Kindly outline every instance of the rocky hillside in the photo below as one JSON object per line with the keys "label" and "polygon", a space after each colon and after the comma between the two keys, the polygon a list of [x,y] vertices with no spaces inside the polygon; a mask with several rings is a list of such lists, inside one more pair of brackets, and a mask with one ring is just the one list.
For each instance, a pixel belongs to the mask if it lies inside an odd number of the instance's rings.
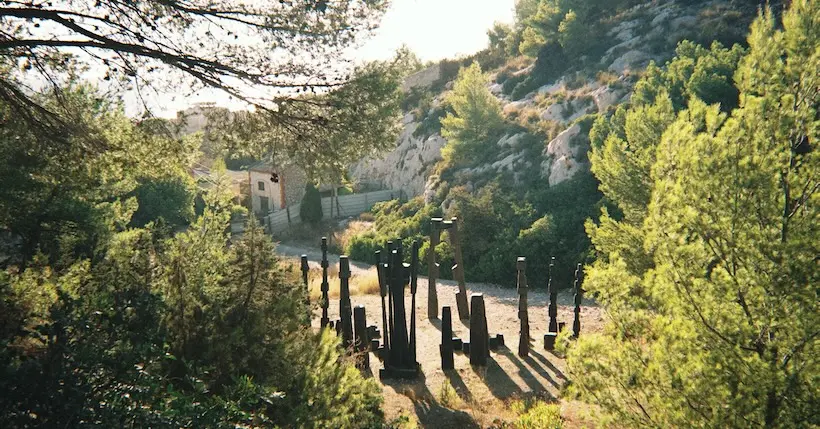
{"label": "rocky hillside", "polygon": [[[740,42],[757,10],[753,4],[737,6],[737,2],[654,1],[633,7],[608,20],[600,49],[575,61],[559,77],[523,94],[515,83],[536,79],[536,65],[532,59],[508,56],[502,66],[487,70],[492,78],[487,87],[502,102],[505,119],[522,126],[500,137],[497,143],[499,149],[493,159],[481,165],[457,171],[455,183],[471,189],[481,185],[481,178],[497,176],[509,171],[518,183],[522,177],[537,174],[540,181],[551,186],[561,183],[588,169],[588,131],[595,114],[602,114],[629,100],[633,85],[651,61],[661,65],[673,56],[678,42],[685,39],[708,45],[713,41],[729,44]],[[438,121],[444,114],[442,102],[452,85],[453,74],[447,77],[440,63],[407,78],[405,89],[411,94],[428,90],[438,82],[443,91],[432,89],[431,100],[407,111],[402,132],[394,149],[379,158],[363,160],[351,168],[351,177],[357,182],[376,182],[386,187],[403,189],[410,195],[426,195],[429,202],[438,184],[435,166],[447,141],[441,136]],[[540,140],[538,151],[529,150],[533,139]]]}

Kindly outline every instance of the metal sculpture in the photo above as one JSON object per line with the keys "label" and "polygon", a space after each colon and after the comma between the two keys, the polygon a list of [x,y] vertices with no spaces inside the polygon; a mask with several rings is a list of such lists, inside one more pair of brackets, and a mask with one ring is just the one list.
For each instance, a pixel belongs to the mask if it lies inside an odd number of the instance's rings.
{"label": "metal sculpture", "polygon": [[390,341],[389,333],[390,329],[388,323],[388,314],[385,300],[388,295],[389,288],[387,283],[385,271],[381,256],[381,251],[377,250],[375,253],[377,276],[380,288],[382,319],[382,328],[383,336],[381,350],[388,350]]}
{"label": "metal sculpture", "polygon": [[573,338],[577,338],[580,333],[580,319],[581,307],[583,291],[582,286],[584,273],[583,272],[582,265],[579,263],[576,268],[574,286],[574,310],[573,333]]}
{"label": "metal sculpture", "polygon": [[[380,369],[380,378],[416,378],[421,368],[415,358],[416,354],[415,347],[415,321],[411,320],[410,336],[408,336],[404,292],[405,288],[417,274],[418,264],[418,256],[411,256],[412,264],[403,264],[403,250],[400,240],[389,253],[385,271],[389,282],[390,312],[393,319],[389,322],[390,330],[389,334],[390,340],[389,348],[385,350],[384,368]],[[417,252],[418,246],[414,243],[413,250]],[[415,311],[411,311],[411,318],[415,317]]]}
{"label": "metal sculpture", "polygon": [[419,253],[420,244],[418,240],[413,240],[411,251],[410,276],[411,302],[410,335],[410,348],[412,361],[415,362],[417,357],[416,354],[416,296],[418,279]]}
{"label": "metal sculpture", "polygon": [[489,336],[483,294],[472,294],[471,299],[470,336],[469,348],[470,364],[478,366],[486,366],[489,355]]}
{"label": "metal sculpture", "polygon": [[552,276],[555,263],[555,257],[551,257],[548,272],[548,280],[547,287],[549,296],[548,315],[549,320],[547,332],[544,336],[544,349],[550,351],[554,350],[555,341],[558,333],[557,310],[557,287],[553,282]]}
{"label": "metal sculpture", "polygon": [[322,258],[321,262],[322,272],[322,281],[321,286],[322,300],[321,304],[322,308],[322,315],[320,325],[323,328],[330,324],[328,313],[329,298],[328,294],[329,292],[328,271],[329,263],[327,257],[328,246],[326,237],[322,237],[321,242]]}
{"label": "metal sculpture", "polygon": [[436,281],[439,275],[439,265],[436,261],[436,257],[435,248],[439,246],[442,226],[442,218],[432,218],[429,238],[430,242],[427,258],[428,262],[428,319],[433,320],[438,319],[438,303],[436,285]]}
{"label": "metal sculpture", "polygon": [[526,275],[526,257],[518,257],[516,265],[517,271],[517,291],[519,296],[518,317],[520,321],[520,333],[518,355],[522,357],[528,356],[530,344],[530,329],[528,315],[528,287]]}
{"label": "metal sculpture", "polygon": [[[449,230],[448,235],[450,246],[453,250],[454,258],[454,265],[452,266],[453,278],[457,281],[459,289],[456,295],[456,301],[459,318],[466,321],[470,318],[469,307],[467,297],[462,250],[458,228],[458,219],[454,217],[447,221],[443,221],[442,218],[432,218],[431,221],[431,251],[433,255],[428,257],[434,264],[435,258],[432,245],[432,239],[437,237],[441,230]],[[431,302],[428,294],[428,316],[431,312],[437,312],[437,309],[430,309]],[[428,282],[428,287],[435,291],[435,282]],[[437,264],[434,268],[429,268],[438,274]],[[437,298],[435,303],[437,308]]]}
{"label": "metal sculpture", "polygon": [[343,255],[339,259],[340,298],[339,304],[340,320],[340,330],[342,337],[342,343],[343,347],[350,347],[353,343],[353,335],[352,308],[350,296],[349,281],[351,274],[348,257]]}
{"label": "metal sculpture", "polygon": [[451,307],[445,306],[442,310],[442,318],[441,341],[440,349],[441,359],[441,366],[442,370],[454,369],[454,342],[452,327],[452,320]]}
{"label": "metal sculpture", "polygon": [[311,313],[310,302],[310,294],[308,278],[309,268],[308,259],[307,255],[302,254],[300,258],[300,266],[301,270],[304,289],[304,294],[305,304],[307,308],[308,315],[309,317]]}
{"label": "metal sculpture", "polygon": [[365,369],[369,367],[369,352],[368,350],[370,346],[369,331],[366,321],[366,315],[365,306],[359,305],[354,308],[353,312],[355,327],[355,338],[354,349],[356,352],[356,364],[359,369]]}

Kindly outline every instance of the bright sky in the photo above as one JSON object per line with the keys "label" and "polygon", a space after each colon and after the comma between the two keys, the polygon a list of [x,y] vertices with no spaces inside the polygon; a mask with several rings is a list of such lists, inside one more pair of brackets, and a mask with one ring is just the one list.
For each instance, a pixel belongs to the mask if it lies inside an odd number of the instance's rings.
{"label": "bright sky", "polygon": [[393,0],[390,10],[386,14],[375,37],[366,43],[358,52],[358,57],[364,60],[384,59],[390,57],[402,43],[406,44],[424,61],[432,61],[454,57],[460,54],[471,54],[480,50],[487,46],[487,31],[495,21],[512,23],[514,0]]}
{"label": "bright sky", "polygon": [[[381,25],[374,36],[353,54],[358,60],[364,61],[389,58],[404,43],[424,61],[434,61],[474,53],[486,47],[488,42],[486,33],[495,21],[513,23],[514,0],[393,0],[391,7],[384,17]],[[224,94],[206,90],[192,97],[163,100],[154,112],[157,116],[174,117],[177,110],[183,110],[191,104],[199,102],[215,102],[219,105],[233,109],[241,109],[245,106],[235,100],[231,100]]]}

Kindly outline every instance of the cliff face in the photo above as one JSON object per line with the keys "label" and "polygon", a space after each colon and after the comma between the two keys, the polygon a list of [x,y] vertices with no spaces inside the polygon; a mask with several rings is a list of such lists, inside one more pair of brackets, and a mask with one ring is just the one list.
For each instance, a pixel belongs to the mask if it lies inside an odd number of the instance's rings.
{"label": "cliff face", "polygon": [[[507,78],[529,74],[534,70],[532,65],[503,73],[495,73],[487,88],[502,101],[504,115],[510,120],[521,122],[521,118],[533,118],[551,126],[550,138],[542,139],[543,147],[537,160],[519,144],[523,136],[518,133],[504,135],[497,143],[500,150],[495,158],[480,166],[455,172],[460,183],[472,189],[476,175],[490,176],[512,171],[516,181],[530,168],[535,167],[545,185],[554,186],[589,168],[587,157],[589,147],[587,129],[577,123],[587,115],[606,112],[619,104],[628,102],[634,82],[651,61],[662,64],[673,56],[677,42],[687,39],[707,44],[716,39],[732,42],[741,39],[754,13],[736,11],[726,2],[715,1],[698,3],[669,1],[655,1],[637,6],[621,14],[606,33],[610,45],[600,56],[600,60],[590,68],[589,60],[582,70],[570,66],[568,73],[516,100],[503,93],[502,74]],[[420,114],[408,113],[404,118],[404,130],[396,143],[396,147],[379,158],[363,160],[351,168],[351,178],[361,183],[375,182],[388,188],[403,189],[410,196],[434,193],[437,180],[432,176],[435,163],[441,158],[440,150],[448,142],[438,133],[414,138],[414,133],[432,111]],[[422,88],[441,76],[440,68],[429,68],[407,78],[404,89]],[[446,95],[446,90],[434,96],[434,106]]]}

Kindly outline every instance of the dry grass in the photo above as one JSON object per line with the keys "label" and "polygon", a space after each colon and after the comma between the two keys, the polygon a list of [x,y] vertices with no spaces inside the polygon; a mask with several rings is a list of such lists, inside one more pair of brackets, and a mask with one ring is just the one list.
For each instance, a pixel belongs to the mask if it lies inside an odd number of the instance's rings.
{"label": "dry grass", "polygon": [[[378,275],[374,267],[366,271],[360,271],[356,274],[352,275],[350,279],[350,290],[351,296],[377,294],[381,291],[378,280]],[[318,299],[321,295],[322,272],[321,268],[311,268],[308,272],[308,287],[310,294],[310,298],[314,300]],[[332,265],[328,268],[329,298],[339,298],[340,294],[340,286],[338,274],[338,265]],[[286,270],[295,273],[301,280],[301,274],[298,261],[290,259],[280,262]]]}
{"label": "dry grass", "polygon": [[438,395],[438,401],[440,405],[446,408],[454,409],[459,407],[459,403],[461,402],[460,398],[450,382],[449,379],[445,379],[442,383]]}

